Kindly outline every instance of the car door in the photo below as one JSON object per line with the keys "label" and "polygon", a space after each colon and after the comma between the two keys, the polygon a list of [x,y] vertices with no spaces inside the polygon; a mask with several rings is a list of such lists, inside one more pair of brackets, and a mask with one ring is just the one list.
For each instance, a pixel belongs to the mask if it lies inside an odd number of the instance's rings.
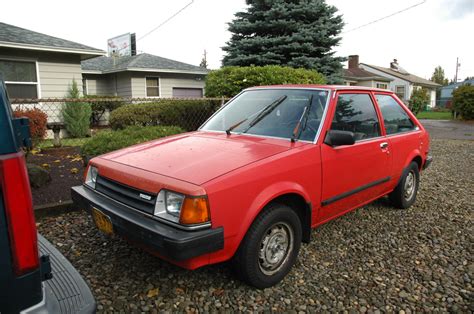
{"label": "car door", "polygon": [[355,134],[356,140],[353,145],[331,146],[323,143],[321,147],[322,171],[322,198],[321,208],[318,221],[322,223],[349,210],[362,205],[384,194],[387,190],[391,169],[391,148],[380,126],[380,115],[370,92],[343,91],[336,94],[328,117],[331,122],[327,129],[349,131]]}

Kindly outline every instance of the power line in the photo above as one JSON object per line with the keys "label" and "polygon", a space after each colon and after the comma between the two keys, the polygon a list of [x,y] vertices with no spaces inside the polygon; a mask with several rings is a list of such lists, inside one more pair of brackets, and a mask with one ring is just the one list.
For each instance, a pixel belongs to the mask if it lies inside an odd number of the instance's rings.
{"label": "power line", "polygon": [[144,35],[137,39],[137,42],[142,39],[146,37],[164,25],[179,14],[187,8],[192,4],[193,4],[194,0],[191,0],[190,2],[175,13],[164,21],[150,31],[148,32]]}
{"label": "power line", "polygon": [[[192,4],[193,4],[194,0],[191,0],[190,2],[176,12],[172,15],[162,22],[157,26],[142,36],[137,39],[136,40],[137,43],[140,39],[141,40],[157,30],[178,15]],[[127,45],[117,50],[116,52],[118,52],[129,47],[129,45]]]}
{"label": "power line", "polygon": [[428,0],[424,0],[424,1],[418,3],[391,14],[380,18],[375,20],[359,26],[340,33],[343,34],[348,33],[359,29],[373,24],[381,21],[386,19],[404,12],[414,8],[423,4]]}

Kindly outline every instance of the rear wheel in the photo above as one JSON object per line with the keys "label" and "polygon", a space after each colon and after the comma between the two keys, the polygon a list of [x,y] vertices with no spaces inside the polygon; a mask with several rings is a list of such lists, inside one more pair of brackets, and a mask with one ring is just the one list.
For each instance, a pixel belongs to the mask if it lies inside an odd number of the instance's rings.
{"label": "rear wheel", "polygon": [[418,189],[419,185],[419,170],[417,162],[411,162],[409,166],[405,170],[399,183],[393,192],[390,193],[389,197],[394,206],[398,208],[404,209],[408,208],[415,202]]}
{"label": "rear wheel", "polygon": [[234,269],[241,279],[247,283],[260,289],[266,288],[274,285],[281,281],[291,269],[295,262],[301,245],[302,231],[300,219],[293,209],[283,204],[270,204],[256,219],[249,229],[233,259],[232,263]]}

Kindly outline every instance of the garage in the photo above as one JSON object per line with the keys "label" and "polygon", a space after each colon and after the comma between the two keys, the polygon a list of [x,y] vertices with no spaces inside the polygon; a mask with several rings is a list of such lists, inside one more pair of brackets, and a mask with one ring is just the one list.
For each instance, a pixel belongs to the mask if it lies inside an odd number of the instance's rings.
{"label": "garage", "polygon": [[172,91],[173,93],[173,97],[176,98],[202,98],[203,96],[203,89],[201,88],[181,88],[173,87]]}

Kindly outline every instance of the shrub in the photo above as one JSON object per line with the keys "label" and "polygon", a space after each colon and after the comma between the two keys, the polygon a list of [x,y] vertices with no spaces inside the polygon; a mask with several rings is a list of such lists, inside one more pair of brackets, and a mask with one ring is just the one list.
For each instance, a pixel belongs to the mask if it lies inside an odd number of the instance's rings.
{"label": "shrub", "polygon": [[412,112],[415,115],[426,108],[429,103],[430,99],[430,97],[426,89],[422,88],[418,88],[420,89],[414,89],[410,98],[409,103],[409,108]]}
{"label": "shrub", "polygon": [[114,129],[121,129],[127,126],[135,125],[140,126],[173,125],[178,126],[187,131],[195,130],[203,123],[218,109],[221,104],[221,100],[199,99],[163,99],[153,103],[128,104],[121,107],[112,112],[110,118],[110,126]]}
{"label": "shrub", "polygon": [[30,134],[32,139],[33,145],[35,145],[45,137],[47,128],[47,114],[39,109],[38,108],[28,109],[19,109],[19,108],[14,111],[14,117],[28,117],[29,121]]}
{"label": "shrub", "polygon": [[474,86],[468,84],[458,87],[453,93],[453,110],[460,113],[463,119],[470,120],[474,119]]}
{"label": "shrub", "polygon": [[326,81],[323,75],[314,70],[300,69],[273,65],[269,66],[258,66],[240,67],[234,66],[224,67],[218,70],[212,71],[207,75],[205,88],[207,97],[233,97],[242,90],[249,87],[265,85],[290,84],[324,84]]}
{"label": "shrub", "polygon": [[92,112],[91,121],[92,125],[98,125],[103,116],[107,111],[111,112],[116,109],[124,105],[125,104],[122,98],[114,96],[106,96],[90,95],[85,96],[91,105]]}
{"label": "shrub", "polygon": [[[65,102],[62,112],[66,129],[71,137],[83,137],[89,134],[90,124],[92,112],[91,106],[89,103],[79,102]],[[69,89],[68,93],[66,97],[72,99],[77,99],[80,97],[80,93],[77,84],[74,79]]]}
{"label": "shrub", "polygon": [[81,151],[83,156],[91,157],[99,155],[136,144],[152,140],[163,137],[181,133],[184,131],[180,128],[175,126],[158,126],[144,127],[132,126],[122,130],[114,131],[109,130],[100,132],[95,135],[83,145]]}

